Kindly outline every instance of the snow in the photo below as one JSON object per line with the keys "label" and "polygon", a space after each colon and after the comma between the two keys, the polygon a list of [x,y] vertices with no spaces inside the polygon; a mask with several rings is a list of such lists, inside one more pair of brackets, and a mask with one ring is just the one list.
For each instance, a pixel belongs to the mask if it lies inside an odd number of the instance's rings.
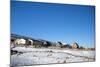
{"label": "snow", "polygon": [[22,54],[16,53],[18,54],[11,55],[11,66],[27,65],[31,65],[42,64],[49,64],[60,63],[64,63],[79,62],[90,61],[94,61],[95,55],[95,51],[87,51],[79,50],[65,49],[57,49],[43,48],[33,48],[27,47],[29,48],[23,47],[16,47],[11,50],[15,50],[19,52],[24,52]]}

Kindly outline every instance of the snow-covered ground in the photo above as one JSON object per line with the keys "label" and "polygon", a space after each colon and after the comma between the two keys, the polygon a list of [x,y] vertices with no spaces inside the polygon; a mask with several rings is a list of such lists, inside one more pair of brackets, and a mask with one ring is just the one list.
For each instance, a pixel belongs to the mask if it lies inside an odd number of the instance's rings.
{"label": "snow-covered ground", "polygon": [[94,61],[95,57],[95,51],[89,51],[91,50],[87,51],[80,50],[66,49],[57,49],[43,48],[31,48],[27,47],[29,48],[23,47],[16,47],[11,50],[15,50],[19,52],[23,52],[21,54],[19,53],[12,55],[11,56],[11,66],[27,65],[31,65],[42,64],[49,64],[60,63],[64,63],[77,62],[92,61]]}

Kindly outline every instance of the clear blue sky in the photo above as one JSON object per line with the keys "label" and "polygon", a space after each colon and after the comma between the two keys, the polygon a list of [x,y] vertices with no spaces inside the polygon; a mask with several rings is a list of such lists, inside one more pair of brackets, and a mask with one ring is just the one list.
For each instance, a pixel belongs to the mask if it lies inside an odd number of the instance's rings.
{"label": "clear blue sky", "polygon": [[65,43],[73,44],[71,43],[76,42],[80,45],[82,45],[90,47],[94,47],[94,38],[95,32],[94,28],[95,22],[95,7],[93,6],[88,6],[76,5],[60,4],[51,4],[47,3],[31,2],[26,2],[16,1],[12,1],[11,4],[11,33],[15,33],[16,34],[28,36],[30,37],[43,39],[55,42],[58,41],[67,42]]}

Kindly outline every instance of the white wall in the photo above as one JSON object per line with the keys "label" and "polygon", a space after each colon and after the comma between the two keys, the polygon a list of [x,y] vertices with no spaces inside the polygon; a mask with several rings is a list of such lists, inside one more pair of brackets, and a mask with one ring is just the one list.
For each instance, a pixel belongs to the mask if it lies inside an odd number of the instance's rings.
{"label": "white wall", "polygon": [[81,4],[86,5],[94,5],[95,4],[95,0],[17,0],[20,1],[31,1],[44,2],[57,3],[63,3],[76,4],[80,4],[83,5]]}

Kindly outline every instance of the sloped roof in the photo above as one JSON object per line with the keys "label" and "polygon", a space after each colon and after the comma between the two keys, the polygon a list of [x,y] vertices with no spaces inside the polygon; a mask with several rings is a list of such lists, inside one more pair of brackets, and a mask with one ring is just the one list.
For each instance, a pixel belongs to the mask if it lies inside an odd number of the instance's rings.
{"label": "sloped roof", "polygon": [[[19,38],[28,39],[40,41],[44,42],[48,40],[39,39],[34,38],[25,36],[15,34],[11,34],[11,38]],[[48,41],[48,42],[49,42],[50,41]]]}

